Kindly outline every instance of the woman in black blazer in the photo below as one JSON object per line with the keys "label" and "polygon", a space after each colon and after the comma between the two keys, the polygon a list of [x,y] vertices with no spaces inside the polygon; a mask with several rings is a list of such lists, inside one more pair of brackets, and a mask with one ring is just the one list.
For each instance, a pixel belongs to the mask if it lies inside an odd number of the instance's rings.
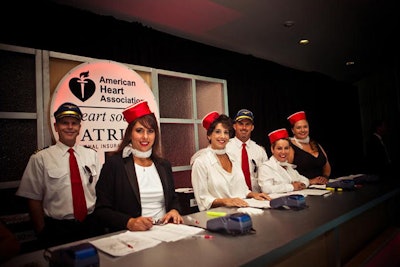
{"label": "woman in black blazer", "polygon": [[120,230],[141,231],[149,230],[156,221],[164,223],[172,222],[178,224],[184,222],[179,212],[180,208],[174,185],[174,181],[170,162],[160,157],[160,150],[159,129],[156,117],[150,110],[146,101],[142,101],[123,110],[123,115],[129,124],[125,132],[124,137],[117,151],[107,158],[102,168],[96,188],[97,202],[96,200],[95,215],[101,224],[111,232]]}

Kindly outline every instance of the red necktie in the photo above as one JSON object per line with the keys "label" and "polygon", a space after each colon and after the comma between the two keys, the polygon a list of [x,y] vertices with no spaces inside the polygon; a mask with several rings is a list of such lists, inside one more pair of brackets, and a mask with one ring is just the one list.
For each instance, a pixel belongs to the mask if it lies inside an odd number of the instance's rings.
{"label": "red necktie", "polygon": [[242,169],[245,177],[246,183],[249,189],[252,190],[251,187],[251,183],[250,172],[248,156],[246,148],[246,144],[244,142],[242,145]]}
{"label": "red necktie", "polygon": [[85,197],[84,193],[81,179],[76,159],[74,155],[74,151],[71,147],[68,151],[70,154],[69,160],[70,166],[70,170],[71,184],[73,200],[74,214],[75,218],[80,221],[84,220],[87,214],[87,209]]}

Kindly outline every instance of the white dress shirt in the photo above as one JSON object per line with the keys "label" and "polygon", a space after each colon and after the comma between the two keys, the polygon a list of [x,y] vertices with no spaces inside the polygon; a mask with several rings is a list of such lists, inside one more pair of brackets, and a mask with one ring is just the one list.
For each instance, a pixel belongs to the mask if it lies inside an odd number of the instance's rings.
{"label": "white dress shirt", "polygon": [[163,188],[160,177],[154,164],[148,167],[144,167],[139,165],[135,163],[135,169],[137,177],[139,188],[142,207],[142,216],[151,217],[155,220],[161,219],[166,213],[165,206],[165,201]]}
{"label": "white dress shirt", "polygon": [[309,179],[301,175],[294,169],[290,165],[286,167],[286,169],[282,167],[277,159],[273,156],[271,156],[270,159],[260,166],[259,171],[259,177],[258,179],[262,192],[269,194],[274,193],[281,193],[294,191],[294,186],[293,188],[292,182],[298,181],[304,183],[308,188],[309,184]]}
{"label": "white dress shirt", "polygon": [[245,198],[251,192],[247,187],[242,170],[235,161],[233,157],[227,153],[232,162],[232,172],[230,173],[224,170],[220,164],[218,159],[214,152],[208,147],[193,160],[191,179],[195,197],[200,211],[210,209],[214,200],[218,198]]}
{"label": "white dress shirt", "polygon": [[[39,151],[31,156],[21,179],[20,185],[16,193],[16,195],[30,199],[37,200],[42,200],[45,215],[55,219],[74,219],[69,162],[69,147],[58,141],[55,145],[49,147]],[[79,169],[89,215],[94,209],[96,199],[95,188],[98,178],[100,170],[97,152],[93,149],[84,147],[76,144],[73,148],[74,149]],[[91,174],[86,170],[85,165],[90,169]],[[92,174],[92,179],[89,178]]]}
{"label": "white dress shirt", "polygon": [[[252,192],[262,192],[258,182],[258,176],[259,172],[258,170],[261,165],[268,160],[268,156],[264,148],[250,139],[246,141],[246,148],[249,160],[250,174],[251,178]],[[226,150],[229,154],[233,155],[236,159],[235,163],[241,168],[242,141],[235,137],[230,139],[230,140],[226,146]]]}

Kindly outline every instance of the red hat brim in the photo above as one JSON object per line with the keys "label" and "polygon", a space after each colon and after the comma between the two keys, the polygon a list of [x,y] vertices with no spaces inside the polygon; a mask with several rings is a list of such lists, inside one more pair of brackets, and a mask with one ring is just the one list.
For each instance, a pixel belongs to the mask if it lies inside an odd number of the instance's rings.
{"label": "red hat brim", "polygon": [[202,124],[205,129],[208,130],[212,123],[219,117],[219,113],[215,111],[213,111],[204,116],[204,118],[202,120]]}
{"label": "red hat brim", "polygon": [[301,111],[297,112],[291,115],[287,118],[292,126],[293,125],[298,121],[307,119],[306,118],[306,115],[304,111]]}
{"label": "red hat brim", "polygon": [[271,144],[272,144],[278,140],[280,139],[284,139],[289,137],[287,130],[285,128],[281,128],[281,129],[276,130],[268,134],[269,139]]}
{"label": "red hat brim", "polygon": [[147,101],[141,101],[130,106],[123,110],[123,114],[125,119],[128,123],[130,123],[138,118],[152,113],[148,105]]}

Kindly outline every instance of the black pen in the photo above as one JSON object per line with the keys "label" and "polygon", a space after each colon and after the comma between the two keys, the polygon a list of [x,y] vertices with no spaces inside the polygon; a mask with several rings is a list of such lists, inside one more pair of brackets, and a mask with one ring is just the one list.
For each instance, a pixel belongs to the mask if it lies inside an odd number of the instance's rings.
{"label": "black pen", "polygon": [[251,159],[251,160],[254,165],[254,172],[256,173],[258,168],[254,159]]}
{"label": "black pen", "polygon": [[86,165],[85,164],[85,169],[89,175],[89,183],[92,183],[93,181],[93,176],[90,168]]}

